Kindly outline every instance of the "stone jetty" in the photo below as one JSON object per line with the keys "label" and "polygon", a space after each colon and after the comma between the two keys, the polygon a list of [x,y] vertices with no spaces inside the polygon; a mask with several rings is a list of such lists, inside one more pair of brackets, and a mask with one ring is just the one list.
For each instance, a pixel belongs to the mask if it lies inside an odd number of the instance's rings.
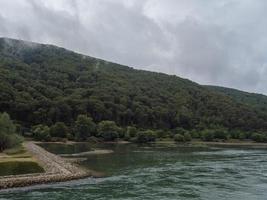
{"label": "stone jetty", "polygon": [[93,176],[95,174],[91,171],[78,166],[71,162],[69,162],[65,159],[57,155],[53,154],[49,152],[37,145],[33,142],[26,142],[22,145],[24,145],[27,150],[38,162],[44,169],[46,173],[30,174],[20,175],[8,176],[0,177],[0,189],[4,189],[16,187],[21,187],[39,184],[42,184],[54,182],[60,182],[78,179]]}

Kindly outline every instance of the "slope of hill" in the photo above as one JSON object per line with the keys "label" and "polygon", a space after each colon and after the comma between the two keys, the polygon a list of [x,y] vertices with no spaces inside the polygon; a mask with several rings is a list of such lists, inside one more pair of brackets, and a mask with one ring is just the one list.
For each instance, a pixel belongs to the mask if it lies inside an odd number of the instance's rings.
{"label": "slope of hill", "polygon": [[260,94],[246,92],[235,89],[222,87],[216,86],[205,86],[208,88],[216,92],[219,92],[230,97],[239,102],[245,104],[252,106],[265,112],[267,112],[267,96]]}
{"label": "slope of hill", "polygon": [[256,109],[254,105],[248,104],[222,92],[218,92],[185,79],[164,74],[139,70],[72,52],[65,49],[50,45],[45,45],[4,38],[0,38],[0,112],[8,112],[12,118],[27,127],[37,124],[45,124],[50,125],[60,120],[71,126],[78,114],[87,113],[97,122],[104,120],[112,120],[121,126],[134,125],[144,128],[172,129],[178,127],[182,127],[186,129],[201,128],[216,126],[223,126],[231,129],[254,130],[267,130],[267,112]]}

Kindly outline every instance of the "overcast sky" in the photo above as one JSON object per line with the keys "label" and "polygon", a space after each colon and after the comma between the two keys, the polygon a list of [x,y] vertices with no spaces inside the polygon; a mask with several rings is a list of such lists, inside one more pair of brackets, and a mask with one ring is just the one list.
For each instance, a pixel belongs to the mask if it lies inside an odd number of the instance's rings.
{"label": "overcast sky", "polygon": [[202,84],[209,84],[226,86],[254,92],[267,93],[267,0],[261,0],[75,0],[0,0],[0,37],[8,37],[58,45],[78,52],[138,68],[153,71],[158,71],[187,78]]}

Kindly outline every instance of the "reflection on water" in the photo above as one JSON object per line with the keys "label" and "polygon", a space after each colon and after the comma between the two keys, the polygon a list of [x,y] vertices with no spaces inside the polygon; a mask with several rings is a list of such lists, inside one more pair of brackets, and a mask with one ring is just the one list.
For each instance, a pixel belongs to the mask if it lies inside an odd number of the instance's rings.
{"label": "reflection on water", "polygon": [[0,193],[0,199],[15,199],[26,200],[50,199],[97,199],[101,200],[108,199],[132,200],[139,199],[167,200],[172,199],[192,199],[215,200],[236,199],[249,200],[254,199],[261,200],[265,200],[267,195],[267,151],[263,149],[231,148],[214,148],[178,147],[180,146],[171,147],[159,145],[154,146],[139,146],[130,144],[126,145],[103,144],[99,145],[91,145],[92,148],[101,148],[114,150],[116,153],[105,155],[94,155],[88,156],[88,159],[80,164],[89,168],[107,173],[109,176],[105,178],[95,179],[87,179],[59,184],[54,184],[43,187],[33,187],[21,190],[11,190],[7,192]]}
{"label": "reflection on water", "polygon": [[91,150],[91,145],[87,143],[78,143],[70,144],[52,143],[41,143],[40,146],[53,153],[60,154],[72,154],[89,151]]}

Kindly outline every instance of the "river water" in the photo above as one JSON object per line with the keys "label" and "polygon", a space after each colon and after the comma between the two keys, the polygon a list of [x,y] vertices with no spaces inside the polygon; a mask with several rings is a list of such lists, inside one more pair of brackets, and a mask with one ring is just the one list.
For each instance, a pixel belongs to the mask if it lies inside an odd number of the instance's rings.
{"label": "river water", "polygon": [[[21,189],[14,189],[0,192],[0,199],[29,200],[48,200],[52,199],[81,200],[147,200],[175,200],[179,199],[184,200],[192,199],[201,200],[234,200],[238,199],[247,200],[267,200],[267,149],[256,149],[245,147],[234,148],[210,147],[190,147],[175,145],[164,145],[140,146],[129,144],[102,144],[97,146],[90,145],[90,148],[101,148],[114,150],[114,154],[102,155],[92,155],[80,165],[105,173],[107,177],[96,179],[90,178],[71,182],[30,187]],[[59,148],[58,152],[56,147],[52,145],[44,146],[54,152],[62,153]],[[81,148],[74,148],[74,154],[77,149],[81,150],[86,147]],[[68,153],[71,153],[68,148]]]}

